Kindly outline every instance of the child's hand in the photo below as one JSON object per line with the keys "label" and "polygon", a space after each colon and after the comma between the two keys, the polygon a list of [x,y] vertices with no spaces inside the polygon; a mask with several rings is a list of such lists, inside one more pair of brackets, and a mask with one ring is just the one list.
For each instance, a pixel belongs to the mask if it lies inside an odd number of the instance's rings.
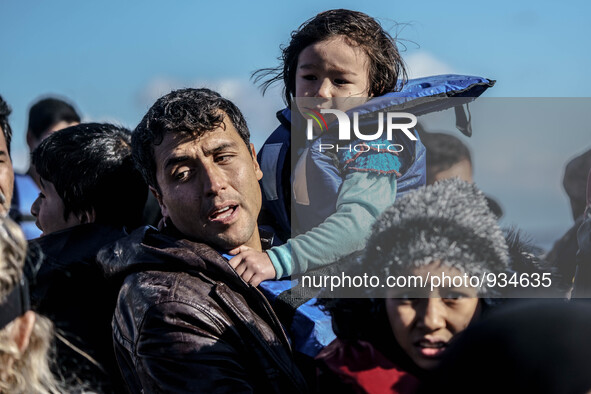
{"label": "child's hand", "polygon": [[269,257],[266,253],[257,251],[245,246],[241,246],[230,251],[229,254],[236,254],[229,262],[230,264],[242,278],[245,281],[256,287],[264,280],[274,279],[276,275],[275,269]]}

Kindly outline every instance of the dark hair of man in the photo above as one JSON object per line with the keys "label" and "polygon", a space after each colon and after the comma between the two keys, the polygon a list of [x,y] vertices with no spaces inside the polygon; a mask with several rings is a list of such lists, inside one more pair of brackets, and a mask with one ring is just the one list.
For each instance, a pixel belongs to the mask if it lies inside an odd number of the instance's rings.
{"label": "dark hair of man", "polygon": [[28,131],[35,139],[40,139],[47,130],[58,123],[63,121],[69,123],[77,122],[78,124],[81,120],[80,117],[72,105],[60,99],[54,98],[45,98],[35,103],[29,110]]}
{"label": "dark hair of man", "polygon": [[456,164],[466,159],[472,165],[471,155],[467,146],[458,138],[450,134],[434,132],[424,132],[420,134],[421,139],[426,148],[427,154],[426,159],[427,161],[428,171],[436,173],[447,170]]}
{"label": "dark hair of man", "polygon": [[8,151],[7,153],[10,154],[10,147],[12,135],[12,130],[8,121],[8,118],[11,113],[11,109],[0,95],[0,128],[1,128],[5,138]]}
{"label": "dark hair of man", "polygon": [[336,36],[344,36],[349,44],[360,47],[370,59],[369,72],[369,96],[376,97],[401,88],[407,77],[405,66],[394,39],[375,19],[361,12],[343,9],[336,9],[323,12],[305,22],[296,30],[291,33],[291,40],[288,46],[282,47],[282,55],[278,58],[281,62],[280,67],[261,69],[252,74],[256,83],[261,82],[263,94],[274,82],[284,81],[284,99],[289,107],[291,98],[295,96],[295,79],[299,55],[308,46]]}
{"label": "dark hair of man", "polygon": [[211,131],[223,126],[225,118],[229,119],[250,151],[250,134],[245,120],[239,109],[229,100],[222,97],[216,92],[205,88],[199,89],[188,88],[173,91],[157,100],[136,128],[132,135],[132,145],[134,158],[147,183],[160,192],[156,177],[156,164],[154,154],[154,146],[160,145],[166,133],[178,134],[198,138],[206,132]]}
{"label": "dark hair of man", "polygon": [[52,183],[65,206],[64,217],[66,221],[70,213],[77,215],[95,210],[95,222],[117,226],[125,226],[130,229],[141,226],[142,214],[147,195],[147,187],[135,165],[131,152],[131,136],[129,130],[109,124],[87,123],[72,126],[54,133],[44,140],[32,154],[32,163],[42,179]]}

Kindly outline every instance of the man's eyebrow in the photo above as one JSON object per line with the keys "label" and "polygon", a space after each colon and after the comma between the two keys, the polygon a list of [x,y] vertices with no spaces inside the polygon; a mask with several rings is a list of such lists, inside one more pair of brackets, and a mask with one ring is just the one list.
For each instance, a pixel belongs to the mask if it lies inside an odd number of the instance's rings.
{"label": "man's eyebrow", "polygon": [[[229,142],[224,142],[209,149],[204,149],[203,152],[205,156],[209,156],[218,153],[227,149],[234,149],[236,146],[236,142],[233,141]],[[171,157],[166,160],[163,168],[166,169],[177,164],[192,160],[191,157],[187,155],[182,155],[180,156],[175,156]]]}
{"label": "man's eyebrow", "polygon": [[236,147],[236,143],[233,141],[231,142],[224,142],[212,148],[208,149],[204,149],[203,153],[207,156],[209,156],[220,152],[225,150],[226,149],[232,149]]}
{"label": "man's eyebrow", "polygon": [[164,169],[168,169],[167,168],[186,161],[190,160],[189,156],[184,155],[182,156],[176,156],[168,158],[165,163],[164,168]]}

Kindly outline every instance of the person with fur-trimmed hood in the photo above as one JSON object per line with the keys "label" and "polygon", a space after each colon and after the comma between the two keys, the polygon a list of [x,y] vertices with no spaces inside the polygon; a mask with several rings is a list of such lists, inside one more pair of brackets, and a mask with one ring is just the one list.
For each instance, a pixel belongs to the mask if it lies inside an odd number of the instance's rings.
{"label": "person with fur-trimmed hood", "polygon": [[433,286],[429,279],[434,277],[465,278],[507,272],[509,268],[509,254],[504,236],[486,202],[485,196],[473,185],[454,178],[414,191],[403,197],[381,215],[376,222],[364,253],[349,267],[351,275],[376,275],[385,285],[386,278],[398,278],[421,277],[426,286],[388,287],[377,286],[366,291],[366,298],[323,299],[319,300],[331,314],[337,338],[317,356],[319,376],[318,389],[322,391],[328,388],[342,387],[343,391],[411,393],[417,390],[419,383],[438,363],[449,343],[487,308],[489,297],[497,296],[496,289],[487,286],[473,287],[469,284]]}

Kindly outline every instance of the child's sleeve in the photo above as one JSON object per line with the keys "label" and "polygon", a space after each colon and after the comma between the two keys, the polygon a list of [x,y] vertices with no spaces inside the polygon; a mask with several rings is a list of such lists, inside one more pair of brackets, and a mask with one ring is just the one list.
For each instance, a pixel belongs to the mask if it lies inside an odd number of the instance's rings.
{"label": "child's sleeve", "polygon": [[347,174],[343,182],[338,196],[335,213],[330,216],[321,224],[305,233],[288,240],[286,244],[266,250],[277,273],[277,278],[298,274],[333,263],[339,259],[363,248],[372,226],[377,217],[389,206],[394,202],[396,195],[396,174],[385,175],[368,172],[358,172],[354,171]]}

